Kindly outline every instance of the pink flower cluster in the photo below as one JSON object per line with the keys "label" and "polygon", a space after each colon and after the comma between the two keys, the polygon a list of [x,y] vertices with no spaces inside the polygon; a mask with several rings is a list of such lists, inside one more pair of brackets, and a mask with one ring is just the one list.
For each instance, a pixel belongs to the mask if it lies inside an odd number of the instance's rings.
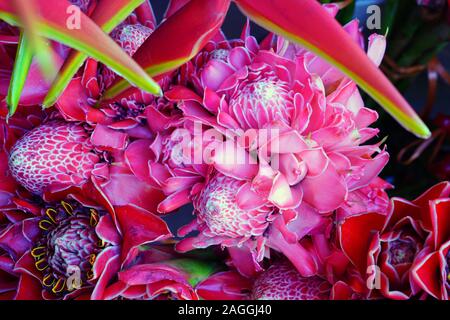
{"label": "pink flower cluster", "polygon": [[[119,76],[90,57],[53,108],[42,111],[34,107],[33,97],[10,119],[3,101],[0,111],[0,299],[347,299],[433,297],[447,300],[449,291],[449,184],[443,182],[415,201],[388,198],[386,190],[392,186],[378,176],[390,158],[372,125],[378,118],[377,112],[365,107],[356,84],[320,58],[280,37],[270,35],[259,43],[251,34],[247,23],[240,39],[227,40],[220,32],[193,60],[158,80],[165,94],[160,98],[137,90],[132,96],[115,101],[100,101],[102,94]],[[156,23],[134,13],[110,34],[130,56],[135,52],[156,27]],[[164,217],[182,215],[178,209],[188,204],[193,205],[192,220],[177,231],[170,230]],[[385,47],[384,37],[375,35],[369,39],[367,54],[376,65],[381,63]],[[364,48],[364,42],[356,20],[344,28]],[[326,8],[332,16],[337,13],[337,6],[329,4]]]}

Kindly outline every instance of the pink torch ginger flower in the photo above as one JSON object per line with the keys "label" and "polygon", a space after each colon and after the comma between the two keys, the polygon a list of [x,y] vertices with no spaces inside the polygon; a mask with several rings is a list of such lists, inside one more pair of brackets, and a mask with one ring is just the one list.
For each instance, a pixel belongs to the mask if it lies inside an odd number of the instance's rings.
{"label": "pink torch ginger flower", "polygon": [[[262,260],[270,248],[284,253],[304,276],[314,274],[318,264],[297,241],[306,235],[325,232],[321,226],[321,215],[328,215],[338,208],[353,206],[350,200],[371,195],[369,187],[388,161],[389,155],[377,145],[361,145],[378,134],[378,130],[369,127],[377,118],[376,112],[365,108],[355,84],[339,73],[330,74],[329,65],[317,59],[311,59],[310,53],[303,51],[281,57],[282,49],[264,50],[244,31],[242,40],[246,45],[230,46],[224,51],[221,47],[200,56],[207,57],[199,70],[193,73],[193,88],[176,86],[165,94],[172,100],[179,101],[185,118],[210,130],[224,134],[228,140],[217,143],[208,160],[214,169],[201,179],[189,170],[172,170],[165,182],[178,180],[179,189],[164,190],[169,196],[158,208],[165,213],[193,200],[197,219],[179,232],[183,236],[196,229],[201,233],[194,238],[183,239],[176,248],[183,251],[219,244],[235,252],[235,247],[251,251],[250,261],[258,271],[257,262]],[[381,60],[385,43],[381,37],[371,37],[368,55],[378,64]],[[244,257],[234,254],[238,270],[242,268]],[[381,195],[388,185],[379,182]],[[320,77],[328,74],[327,88]],[[263,138],[258,134],[265,129],[270,133]],[[381,202],[379,211],[384,211],[387,204]],[[361,40],[356,28],[356,41]],[[238,141],[229,140],[234,134]],[[159,175],[155,170],[150,175]]]}
{"label": "pink torch ginger flower", "polygon": [[[211,244],[221,244],[225,245],[229,242],[233,244],[235,239],[242,243],[253,237],[258,237],[263,235],[267,228],[271,219],[272,209],[264,206],[253,210],[243,210],[236,201],[236,195],[246,182],[241,181],[218,174],[208,182],[205,187],[196,199],[194,204],[198,211],[198,221],[204,222],[205,226],[205,236],[210,236]],[[182,228],[179,234],[184,236],[185,232]]]}

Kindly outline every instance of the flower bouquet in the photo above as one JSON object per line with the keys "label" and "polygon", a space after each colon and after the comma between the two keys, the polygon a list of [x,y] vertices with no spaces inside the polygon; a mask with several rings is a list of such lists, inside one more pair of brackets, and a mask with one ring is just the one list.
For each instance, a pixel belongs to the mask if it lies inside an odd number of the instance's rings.
{"label": "flower bouquet", "polygon": [[[342,25],[335,19],[339,12],[354,7],[351,1],[323,3],[313,0],[167,0],[163,19],[158,19],[149,0],[0,0],[0,300],[96,300],[127,299],[158,300],[249,300],[448,299],[450,290],[450,183],[441,181],[413,201],[391,196],[393,184],[379,175],[390,160],[385,134],[375,127],[379,113],[365,105],[369,96],[406,129],[421,139],[431,137],[429,129],[379,68],[388,45],[383,34],[372,33],[367,40],[357,19]],[[231,5],[247,16],[239,37],[227,37],[222,27]],[[266,36],[257,39],[252,32],[255,23],[267,30]]]}

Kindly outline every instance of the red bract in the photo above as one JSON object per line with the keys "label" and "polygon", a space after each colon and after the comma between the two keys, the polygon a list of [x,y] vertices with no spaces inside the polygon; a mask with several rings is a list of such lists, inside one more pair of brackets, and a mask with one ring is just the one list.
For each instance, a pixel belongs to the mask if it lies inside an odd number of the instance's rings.
{"label": "red bract", "polygon": [[[11,172],[16,179],[32,192],[40,194],[49,190],[63,189],[72,186],[80,186],[91,179],[109,197],[114,205],[134,204],[153,212],[158,202],[162,200],[162,193],[138,180],[125,165],[123,156],[128,144],[132,139],[152,136],[144,124],[143,104],[132,101],[113,104],[109,107],[99,110],[90,105],[95,103],[94,98],[89,93],[93,82],[97,80],[97,68],[94,76],[91,80],[87,71],[83,78],[74,78],[59,102],[58,106],[64,119],[71,122],[64,122],[60,115],[54,112],[48,112],[48,118],[40,122],[34,121],[33,125],[43,124],[33,129],[26,125],[20,132],[8,132],[4,149],[9,155]],[[118,43],[126,47],[138,47],[143,39],[127,38],[129,25],[144,28],[143,24],[153,25],[152,19],[148,20],[145,12],[130,16],[116,31]],[[28,115],[19,113],[9,120],[12,128],[20,127]],[[86,69],[93,63],[97,65],[94,60],[89,60]],[[103,72],[109,74],[107,69],[102,67]],[[142,25],[138,18],[142,19]]]}
{"label": "red bract", "polygon": [[[449,235],[441,231],[447,227],[446,223],[437,223],[436,220],[440,213],[444,217],[449,214],[448,207],[443,206],[438,212],[433,207],[433,203],[439,203],[439,199],[448,197],[450,190],[450,185],[446,181],[434,187],[412,202],[395,197],[391,201],[391,207],[387,216],[375,213],[365,213],[347,218],[340,227],[340,243],[343,251],[367,282],[373,298],[380,294],[387,298],[394,299],[407,299],[413,297],[423,297],[421,288],[437,297],[446,297],[445,291],[430,291],[430,287],[424,285],[422,278],[428,276],[429,281],[438,274],[433,271],[422,273],[422,277],[418,277],[418,265],[430,260],[428,254],[433,250],[442,250],[441,271],[440,275],[445,275],[445,242]],[[440,276],[428,283],[428,285],[435,285],[434,289],[440,287],[445,288],[445,279]]]}
{"label": "red bract", "polygon": [[[158,76],[174,70],[194,57],[203,47],[208,42],[218,33],[226,15],[231,0],[192,0],[172,11],[169,7],[168,16],[146,41],[133,57],[138,63],[146,69],[147,73]],[[136,91],[122,80],[115,83],[105,94],[106,99],[119,98],[126,97]],[[177,41],[170,42],[166,41],[172,37],[177,38]],[[201,17],[199,20],[193,17]]]}
{"label": "red bract", "polygon": [[172,245],[151,245],[142,247],[142,249],[131,265],[118,272],[117,281],[108,286],[103,294],[102,299],[112,299],[123,297],[132,299],[151,300],[155,299],[160,300],[170,299],[185,300],[199,300],[198,290],[200,282],[207,281],[212,277],[216,276],[215,272],[220,269],[218,264],[213,261],[204,260],[200,258],[185,257],[173,251]]}
{"label": "red bract", "polygon": [[430,217],[430,222],[433,232],[432,238],[430,238],[422,252],[420,258],[416,260],[412,269],[412,277],[419,287],[435,298],[439,299],[448,300],[450,295],[450,197],[450,182],[443,182],[428,190],[415,204],[420,206],[421,210],[429,213]]}

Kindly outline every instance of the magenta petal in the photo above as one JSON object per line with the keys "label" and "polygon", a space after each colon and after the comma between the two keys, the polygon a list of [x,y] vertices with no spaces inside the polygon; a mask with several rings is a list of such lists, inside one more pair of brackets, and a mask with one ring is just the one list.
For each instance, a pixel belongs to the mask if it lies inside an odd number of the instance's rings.
{"label": "magenta petal", "polygon": [[171,194],[185,189],[190,188],[196,183],[201,181],[201,177],[199,176],[184,176],[186,177],[180,176],[182,177],[171,177],[166,180],[163,186],[163,191],[167,194]]}
{"label": "magenta petal", "polygon": [[110,260],[120,255],[120,247],[118,246],[110,246],[112,247],[108,247],[101,251],[101,252],[96,258],[93,268],[94,279],[96,279],[101,276],[101,275],[104,271],[107,264]]}
{"label": "magenta petal", "polygon": [[206,108],[211,112],[215,113],[219,111],[220,103],[221,103],[221,99],[217,93],[213,90],[209,88],[205,88],[204,99],[203,103],[205,107]]}
{"label": "magenta petal", "polygon": [[23,222],[20,222],[13,224],[4,230],[0,235],[0,247],[9,253],[13,258],[17,259],[27,251],[30,249],[33,244],[32,242],[36,236],[36,232],[32,232],[30,233],[35,236],[32,239],[27,237],[24,231],[24,226],[27,225],[29,229],[33,223],[35,229],[39,230],[37,226],[38,219],[28,219]]}
{"label": "magenta petal", "polygon": [[257,160],[252,157],[245,149],[239,146],[233,141],[226,141],[226,142],[217,146],[213,158],[214,165],[217,170],[228,176],[238,179],[251,179],[257,174],[258,170]]}
{"label": "magenta petal", "polygon": [[285,176],[281,173],[277,173],[277,174],[274,178],[272,187],[269,194],[268,199],[270,201],[278,207],[282,209],[290,209],[294,208],[298,206],[302,200],[302,196],[301,191],[298,193],[293,193],[291,188]]}
{"label": "magenta petal", "polygon": [[163,213],[168,213],[180,208],[181,207],[191,202],[190,197],[190,190],[184,190],[173,194],[169,196],[159,204],[158,208],[158,212]]}
{"label": "magenta petal", "polygon": [[237,247],[229,247],[228,250],[234,266],[240,273],[246,277],[250,278],[256,276],[258,272],[262,271],[262,268],[256,260],[254,256],[251,251],[244,247],[239,248]]}
{"label": "magenta petal", "polygon": [[140,207],[152,212],[156,212],[156,208],[159,203],[165,196],[161,192],[150,185],[138,179],[132,173],[112,173],[109,180],[101,184],[100,188],[112,204],[116,206],[122,206],[132,204]]}
{"label": "magenta petal", "polygon": [[[102,265],[102,271],[100,275],[97,280],[96,284],[91,296],[91,300],[102,300],[104,295],[105,290],[107,286],[115,276],[120,269],[120,262],[119,255],[115,254],[114,250],[110,250],[112,254],[107,256],[110,259],[100,259],[100,254],[97,258]],[[97,260],[96,263],[97,266]]]}
{"label": "magenta petal", "polygon": [[359,178],[355,181],[349,182],[349,191],[366,186],[373,181],[373,179],[377,177],[389,161],[389,155],[387,152],[383,152],[377,156],[373,159],[369,160],[367,164],[364,167],[363,172]]}
{"label": "magenta petal", "polygon": [[119,234],[117,229],[110,215],[106,215],[101,217],[97,226],[96,227],[96,232],[101,239],[107,243],[112,243],[110,244],[116,245],[120,244],[121,240],[120,234]]}
{"label": "magenta petal", "polygon": [[229,54],[229,60],[231,64],[236,68],[234,69],[239,69],[251,63],[251,59],[247,50],[246,50],[242,47],[236,47],[231,50]]}
{"label": "magenta petal", "polygon": [[137,265],[119,273],[119,279],[123,282],[133,286],[138,285],[144,285],[160,281],[168,280],[175,281],[180,283],[187,284],[187,280],[185,275],[175,268],[163,263],[155,263],[149,264]]}
{"label": "magenta petal", "polygon": [[234,73],[234,70],[224,62],[217,60],[211,60],[207,65],[201,75],[202,85],[209,88],[213,90],[217,90],[221,86],[225,79],[226,79]]}
{"label": "magenta petal", "polygon": [[266,203],[265,199],[261,198],[252,188],[250,183],[245,183],[239,190],[237,194],[236,195],[236,201],[239,207],[244,210],[252,210],[258,208],[262,206]]}
{"label": "magenta petal", "polygon": [[299,155],[305,162],[307,166],[308,171],[306,176],[311,177],[318,176],[324,173],[330,165],[330,161],[327,156],[326,152],[321,148],[314,149],[306,150],[302,151]]}
{"label": "magenta petal", "polygon": [[133,142],[129,145],[125,151],[125,158],[128,165],[130,169],[140,180],[145,181],[150,181],[149,162],[152,158],[153,160],[155,156],[152,150],[150,149],[151,141],[147,140],[138,140]]}
{"label": "magenta petal", "polygon": [[87,96],[81,82],[81,78],[74,78],[70,83],[58,100],[56,104],[57,109],[59,110],[66,120],[85,121],[86,117],[86,110],[89,108],[87,100]]}
{"label": "magenta petal", "polygon": [[126,146],[128,138],[128,135],[122,132],[110,129],[106,126],[102,125],[97,125],[95,128],[91,138],[92,144],[98,147],[103,148],[110,150],[124,150]]}
{"label": "magenta petal", "polygon": [[162,219],[147,211],[132,205],[128,205],[116,208],[116,213],[123,237],[121,257],[124,264],[135,256],[138,252],[138,247],[144,244],[156,241],[164,240],[171,236],[171,233],[166,224]]}
{"label": "magenta petal", "polygon": [[329,212],[336,209],[346,200],[348,191],[347,186],[344,180],[336,171],[336,170],[330,162],[323,173],[317,176],[311,177],[306,177],[301,183],[304,194],[304,201],[311,205],[323,213]]}
{"label": "magenta petal", "polygon": [[284,238],[279,232],[271,232],[269,239],[268,244],[275,249],[281,251],[291,262],[297,269],[301,275],[307,277],[316,274],[317,270],[317,265],[315,261],[311,255],[301,244],[297,243],[288,243]]}
{"label": "magenta petal", "polygon": [[149,175],[152,180],[156,182],[156,184],[160,187],[164,184],[167,179],[171,177],[171,175],[167,167],[162,164],[153,162],[149,162],[148,167]]}
{"label": "magenta petal", "polygon": [[197,285],[196,290],[198,294],[202,299],[209,300],[244,300],[248,299],[248,293],[251,289],[252,285],[252,280],[242,276],[236,272],[232,271],[228,271],[217,273],[208,278]]}

